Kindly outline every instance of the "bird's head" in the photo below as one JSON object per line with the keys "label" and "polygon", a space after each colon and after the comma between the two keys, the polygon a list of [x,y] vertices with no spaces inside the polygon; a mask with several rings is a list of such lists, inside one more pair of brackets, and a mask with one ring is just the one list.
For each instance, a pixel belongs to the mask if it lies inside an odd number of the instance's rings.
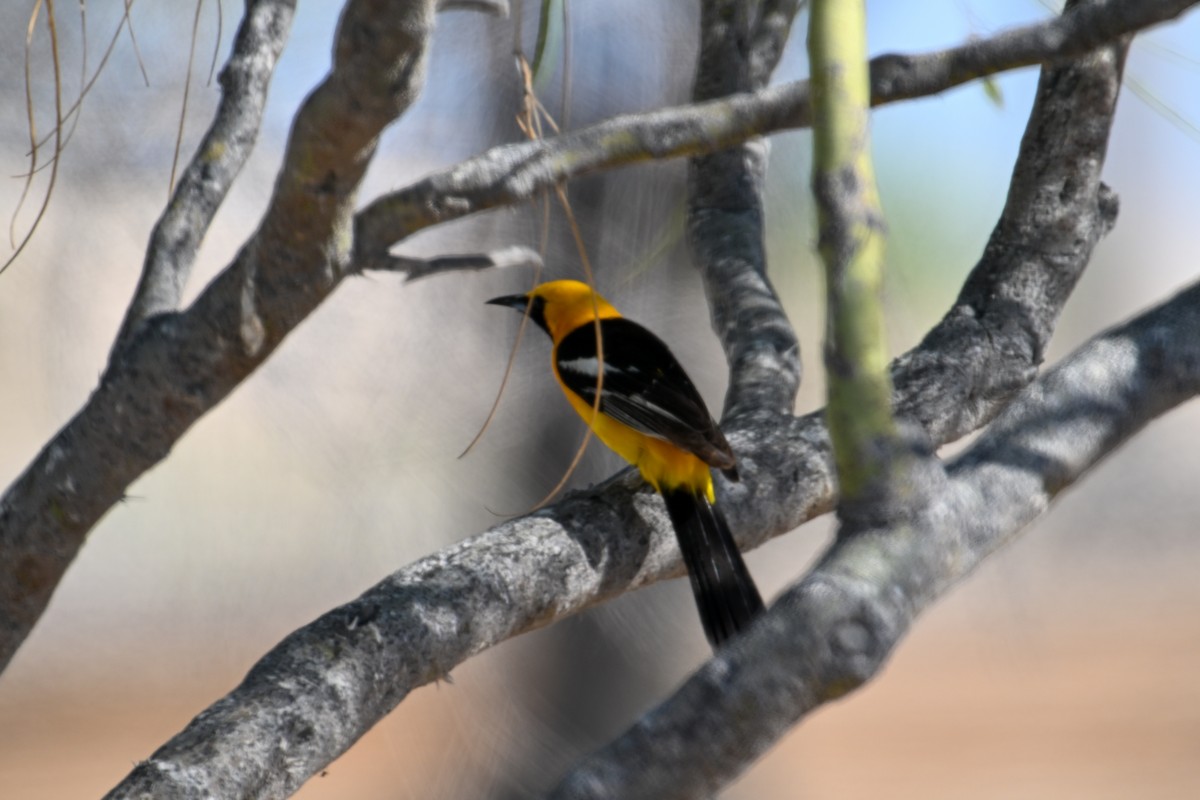
{"label": "bird's head", "polygon": [[583,282],[571,280],[558,280],[540,284],[528,293],[499,297],[489,300],[488,304],[506,306],[524,312],[527,308],[530,318],[547,332],[555,342],[573,330],[597,317],[601,319],[619,317],[619,312],[602,297]]}

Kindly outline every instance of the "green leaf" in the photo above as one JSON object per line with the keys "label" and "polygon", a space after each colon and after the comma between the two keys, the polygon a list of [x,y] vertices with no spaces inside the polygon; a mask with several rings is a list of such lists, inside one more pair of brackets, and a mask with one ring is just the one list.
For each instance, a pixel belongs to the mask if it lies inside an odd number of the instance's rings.
{"label": "green leaf", "polygon": [[983,77],[981,81],[985,96],[998,108],[1004,108],[1004,100],[1002,91],[994,76],[989,75]]}

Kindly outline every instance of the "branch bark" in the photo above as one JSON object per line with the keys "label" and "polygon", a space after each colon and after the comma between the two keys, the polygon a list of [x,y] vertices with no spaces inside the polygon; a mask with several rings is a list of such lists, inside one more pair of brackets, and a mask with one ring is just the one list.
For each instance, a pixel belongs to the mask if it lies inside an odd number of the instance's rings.
{"label": "branch bark", "polygon": [[[764,618],[688,681],[679,692],[607,747],[580,764],[550,796],[558,798],[680,798],[708,796],[739,773],[812,709],[857,687],[877,673],[916,615],[987,555],[1048,507],[1053,495],[1153,417],[1200,389],[1200,346],[1184,347],[1183,364],[1158,387],[1158,363],[1183,334],[1178,327],[1163,335],[1163,326],[1195,324],[1200,308],[1197,289],[1090,345],[1044,378],[1027,394],[1036,399],[1013,404],[949,472],[932,456],[905,459],[903,493],[881,513],[845,515],[839,537],[815,569],[782,596]],[[1022,363],[1035,368],[1058,312],[1087,261],[1097,236],[1110,227],[1114,210],[1098,181],[1128,43],[1119,41],[1071,65],[1044,70],[1004,213],[991,241],[1015,246],[1016,260],[991,252],[970,276],[958,304],[984,303],[990,327],[1003,320],[990,346],[1013,359],[1006,380],[1020,379]],[[1114,385],[1095,386],[1083,377],[1111,356],[1107,342],[1129,339],[1153,353],[1146,363],[1128,357]],[[1121,400],[1113,408],[1093,409],[1093,401],[1111,392]],[[1046,424],[1047,408],[1054,409],[1055,425]],[[880,451],[876,459],[887,468],[887,455]]]}
{"label": "branch bark", "polygon": [[543,261],[539,253],[531,248],[516,245],[484,253],[473,253],[449,255],[430,258],[386,255],[363,268],[368,270],[404,273],[406,282],[457,271],[474,271],[527,266],[541,268]]}
{"label": "branch bark", "polygon": [[[591,172],[648,161],[715,152],[765,134],[811,125],[809,82],[801,81],[717,100],[645,114],[619,116],[605,122],[554,138],[499,147],[373,201],[355,218],[359,257],[368,259],[422,229],[495,207],[527,201],[562,181]],[[1015,29],[957,47],[920,55],[883,55],[871,60],[872,106],[939,93],[988,74],[1085,55],[1097,45],[1177,17],[1200,0],[1101,0],[1044,22]]]}
{"label": "branch bark", "polygon": [[[545,143],[502,147],[373,203],[352,219],[354,193],[380,130],[400,113],[418,89],[428,23],[412,21],[431,6],[364,1],[351,3],[340,27],[334,72],[308,99],[296,122],[282,174],[263,225],[234,261],[187,310],[148,317],[110,365],[83,409],[48,443],[0,500],[0,669],[7,664],[36,621],[90,529],[123,495],[135,479],[163,459],[181,435],[264,361],[287,334],[315,308],[345,276],[385,255],[390,245],[425,226],[487,208],[526,199],[566,177],[637,160],[712,152],[759,134],[807,124],[807,84],[792,84],[684,109],[616,119]],[[1175,17],[1197,0],[1107,0],[1067,25],[1053,21],[1011,32],[1004,45],[967,59],[956,54],[979,51],[979,43],[923,56],[906,57],[873,85],[878,103],[943,90],[982,73],[1080,52],[1104,32],[1125,32]],[[819,497],[827,480],[819,473],[811,485]],[[388,27],[372,30],[371,19],[389,19]],[[1019,44],[1019,59],[1004,56]]]}
{"label": "branch bark", "polygon": [[583,762],[550,796],[559,800],[620,797],[631,800],[706,797],[728,782],[810,711],[857,688],[876,674],[919,613],[1045,511],[1055,497],[1155,417],[1200,393],[1200,287],[1198,283],[1163,305],[1091,341],[1036,382],[1003,413],[974,446],[944,471],[932,460],[926,462],[921,495],[928,501],[909,518],[840,538],[803,580],[788,589],[753,627],[705,665],[670,698],[606,748]]}
{"label": "branch bark", "polygon": [[346,274],[350,259],[350,226],[358,183],[372,155],[378,135],[415,97],[422,83],[426,41],[432,24],[433,1],[357,0],[348,5],[338,28],[333,70],[304,103],[294,125],[278,183],[261,226],[230,267],[223,271],[186,311],[151,316],[111,362],[84,408],[53,438],[0,500],[0,668],[5,667],[43,610],[90,528],[119,500],[134,479],[164,458],[180,436],[266,359],[288,333],[316,307]]}
{"label": "branch bark", "polygon": [[[261,786],[283,764],[292,782],[332,760],[419,685],[441,678],[464,659],[507,638],[656,580],[683,574],[673,536],[659,501],[628,472],[592,490],[574,493],[543,511],[505,523],[396,572],[351,603],[334,610],[288,637],[261,660],[237,689],[204,712],[137,769],[112,797],[134,797],[135,790],[186,793],[181,774],[202,788],[206,781],[238,781],[238,786]],[[972,275],[991,281],[993,305],[964,292],[987,322],[961,328],[958,338],[932,337],[894,366],[897,408],[909,408],[915,395],[960,392],[969,379],[983,395],[971,417],[943,405],[916,420],[938,445],[959,432],[965,420],[988,417],[1033,377],[1042,349],[1073,280],[1055,275],[1079,275],[1115,212],[1098,180],[1117,94],[1123,48],[1116,45],[1073,65],[1046,71],[1028,127],[1039,130],[1049,122],[1096,132],[1085,137],[1026,136],[1014,175],[1014,191],[1030,196],[1033,208],[1007,210],[996,231],[1014,232],[1006,248],[989,248]],[[834,496],[830,453],[822,412],[797,419],[785,414],[750,414],[730,421],[728,433],[738,453],[742,482],[726,485],[722,501],[744,547],[787,531],[832,507]],[[1062,172],[1037,169],[1044,159],[1067,159],[1090,165],[1077,190],[1061,191]],[[741,768],[753,746],[764,747],[771,733],[760,733],[757,743],[731,747],[715,773],[724,779]],[[1064,291],[1050,293],[1058,306],[1019,288],[1062,279]],[[589,767],[567,786],[591,786],[596,772]],[[942,324],[954,324],[965,313],[962,297]],[[1003,333],[1008,330],[1031,346],[1015,347]],[[1015,388],[1003,395],[985,391],[994,384]],[[720,693],[719,682],[703,691]]]}
{"label": "branch bark", "polygon": [[291,27],[296,0],[255,0],[247,3],[245,14],[234,41],[232,54],[219,75],[222,95],[215,118],[180,180],[167,207],[152,232],[140,279],[113,346],[113,357],[130,341],[139,326],[153,315],[176,311],[201,242],[217,211],[252,150],[258,135],[270,81]]}
{"label": "branch bark", "polygon": [[[722,417],[727,421],[754,413],[791,415],[802,374],[799,342],[768,277],[765,245],[763,195],[769,147],[765,140],[755,139],[738,146],[689,161],[687,235],[693,258],[704,281],[714,330],[722,344],[731,373]],[[786,2],[754,4],[713,0],[702,4],[700,52],[692,98],[697,103],[763,87],[773,71],[799,4]]]}
{"label": "branch bark", "polygon": [[[358,264],[423,226],[529,196],[565,176],[639,159],[705,152],[807,120],[807,86],[796,84],[684,109],[613,121],[543,144],[503,148],[385,199],[352,218],[355,192],[380,130],[404,109],[418,90],[433,4],[352,2],[340,27],[334,70],[297,118],[283,171],[264,224],[231,266],[186,311],[149,316],[113,361],[93,396],[0,500],[0,666],[6,663],[33,624],[87,532],[140,474],[163,458],[184,431],[247,376]],[[135,796],[140,788],[177,780],[183,798],[216,789],[283,792],[341,751],[416,685],[439,677],[468,655],[512,635],[649,581],[681,573],[668,527],[656,504],[625,475],[592,492],[576,494],[544,513],[512,522],[400,572],[354,602],[294,634],[261,662],[243,684],[137,770],[113,796]],[[894,369],[898,404],[921,422],[935,443],[950,440],[986,420],[1032,377],[1061,304],[1116,211],[1096,182],[1056,194],[1031,171],[1027,195],[1041,210],[998,232],[950,317]],[[832,505],[827,441],[819,418],[747,413],[730,427],[747,479],[726,495],[744,543],[782,533]],[[1023,29],[1022,64],[1082,52],[1102,31],[1122,33],[1175,16],[1194,2],[1110,2],[1088,4],[1069,27],[1055,22]],[[954,51],[875,63],[892,77],[872,77],[877,102],[943,89],[976,76],[982,55],[942,63]],[[1100,125],[1101,143],[1075,142],[1069,156],[1101,163],[1108,120],[1096,98],[1063,126]],[[1085,227],[1066,252],[1054,248],[1064,219]],[[953,391],[970,396],[967,409],[917,401]],[[987,70],[1015,65],[996,50]],[[371,13],[391,22],[384,31],[367,25]],[[1051,137],[1027,138],[1022,156]],[[1050,94],[1061,99],[1072,87],[1065,82]],[[1054,290],[1039,298],[1037,282]]]}

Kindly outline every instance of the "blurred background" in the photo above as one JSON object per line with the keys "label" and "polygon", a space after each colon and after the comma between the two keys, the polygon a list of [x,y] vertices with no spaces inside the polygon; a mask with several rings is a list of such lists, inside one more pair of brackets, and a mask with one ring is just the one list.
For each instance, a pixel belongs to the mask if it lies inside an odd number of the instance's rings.
{"label": "blurred background", "polygon": [[[494,425],[469,457],[456,459],[488,412],[519,320],[482,302],[529,285],[528,270],[442,276],[407,285],[395,274],[348,280],[248,382],[197,424],[95,529],[43,618],[0,681],[0,797],[36,800],[100,795],[242,677],[257,658],[286,634],[407,563],[530,507],[556,483],[578,443],[582,426],[550,387],[543,337],[527,338]],[[875,682],[805,721],[727,791],[726,798],[1175,798],[1200,796],[1200,542],[1194,532],[1200,512],[1200,409],[1189,404],[1157,422],[1062,498],[1052,512],[924,616]],[[89,396],[136,281],[149,232],[165,200],[188,60],[192,8],[144,3],[131,12],[148,86],[126,34],[85,103],[44,221],[27,251],[0,279],[0,485],[7,485]],[[454,683],[423,687],[297,796],[302,798],[537,797],[581,754],[610,739],[686,677],[708,654],[685,580],[651,587],[491,650],[454,670]],[[877,111],[873,147],[890,230],[887,296],[892,351],[908,350],[943,313],[978,255],[1000,210],[1037,79],[1029,68],[934,97]],[[1121,214],[1063,315],[1050,360],[1195,279],[1200,211],[1200,13],[1136,40],[1105,174],[1121,197]],[[725,371],[683,240],[684,163],[669,162],[573,181],[570,190],[602,291],[629,315],[650,323],[675,349],[714,408],[720,407]],[[520,93],[512,63],[513,21],[452,12],[439,17],[424,96],[387,134],[362,194],[364,200],[520,134],[513,120]],[[573,128],[616,114],[687,101],[697,28],[695,3],[571,3],[569,36],[555,26],[546,58],[571,60],[568,112],[559,69],[539,88],[547,108]],[[275,79],[260,144],[208,235],[189,289],[189,300],[231,259],[268,201],[292,113],[327,69],[336,8],[303,3]],[[771,274],[803,341],[807,371],[798,411],[821,407],[819,288],[808,187],[810,137],[802,131],[773,137],[767,211]],[[1035,0],[869,2],[871,52],[941,48],[1051,13]],[[27,169],[21,37],[31,3],[6,3],[0,11],[0,156],[6,176]],[[516,207],[454,224],[403,243],[402,253],[431,255],[539,243],[541,211]],[[202,9],[182,153],[188,158],[219,96],[207,73],[215,49],[224,61],[242,4],[225,0],[221,31],[212,0]],[[829,520],[817,520],[747,556],[768,597],[798,577],[830,538]],[[39,131],[53,125],[51,64],[43,24],[35,38],[31,71]],[[580,277],[579,259],[555,209],[548,239],[547,277]],[[89,71],[118,25],[121,3],[87,4]],[[59,12],[65,95],[75,97],[82,51],[77,18]],[[573,483],[586,486],[620,466],[614,457],[593,445]],[[806,75],[801,17],[775,80]],[[15,227],[26,230],[49,175],[41,173]],[[16,208],[21,180],[0,182],[3,215]],[[531,52],[537,12],[524,17],[523,42]]]}

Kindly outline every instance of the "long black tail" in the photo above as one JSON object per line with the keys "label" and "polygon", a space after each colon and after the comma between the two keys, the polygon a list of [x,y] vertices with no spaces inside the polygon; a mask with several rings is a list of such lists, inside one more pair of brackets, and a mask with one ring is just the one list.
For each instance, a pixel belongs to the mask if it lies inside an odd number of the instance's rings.
{"label": "long black tail", "polygon": [[745,627],[765,607],[721,512],[703,498],[684,488],[663,491],[663,495],[689,574],[700,616],[708,639],[715,650],[727,639]]}

